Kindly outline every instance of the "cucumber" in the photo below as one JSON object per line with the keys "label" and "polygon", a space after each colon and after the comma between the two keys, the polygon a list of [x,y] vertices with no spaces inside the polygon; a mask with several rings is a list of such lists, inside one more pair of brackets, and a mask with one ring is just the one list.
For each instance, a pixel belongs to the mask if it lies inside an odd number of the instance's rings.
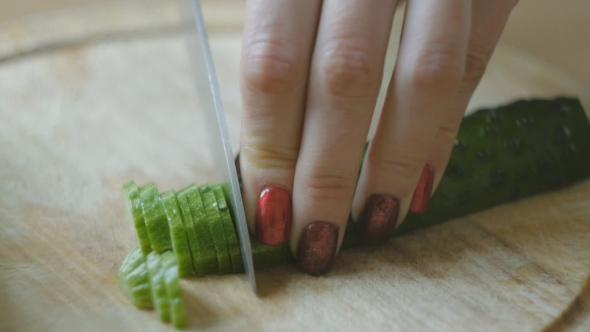
{"label": "cucumber", "polygon": [[[410,213],[392,236],[400,236],[414,230],[433,226],[449,220],[487,209],[491,207],[563,188],[590,176],[590,125],[580,102],[574,98],[561,97],[553,99],[542,99],[521,100],[492,109],[482,109],[465,118],[461,126],[448,164],[439,187],[430,200],[427,212],[419,215]],[[208,186],[201,186],[200,193],[190,195],[191,191],[186,192],[193,218],[197,220],[194,226],[200,244],[207,243],[200,250],[204,262],[207,255],[212,256],[216,253],[220,269],[214,272],[212,268],[205,268],[204,274],[231,272],[230,256],[227,250],[231,234],[225,233],[215,195]],[[255,236],[250,236],[255,267],[259,269],[272,267],[295,261],[287,245],[276,247],[267,246],[258,241]],[[362,246],[355,224],[349,219],[341,250]],[[204,217],[203,204],[208,213]],[[196,185],[191,185],[192,191],[196,191]],[[205,238],[212,240],[206,243]]]}
{"label": "cucumber", "polygon": [[172,252],[168,251],[161,255],[164,277],[171,316],[172,325],[177,329],[184,329],[187,325],[187,315],[179,280],[178,267],[176,258]]}
{"label": "cucumber", "polygon": [[176,198],[176,194],[172,191],[161,194],[162,202],[169,225],[171,242],[172,242],[173,252],[175,254],[178,267],[178,273],[181,278],[186,276],[193,275],[193,267],[191,254],[179,206]]}
{"label": "cucumber", "polygon": [[164,272],[160,255],[153,251],[147,255],[146,260],[150,281],[152,299],[157,312],[161,321],[164,322],[170,322],[170,310],[164,277]]}
{"label": "cucumber", "polygon": [[193,217],[193,225],[198,239],[200,255],[203,263],[203,274],[208,275],[218,273],[218,268],[217,255],[209,227],[202,199],[196,185],[192,184],[185,189],[191,213]]}
{"label": "cucumber", "polygon": [[202,198],[210,231],[214,246],[216,250],[218,263],[218,274],[226,274],[231,272],[232,270],[226,235],[221,221],[216,199],[213,191],[209,185],[204,185],[199,187],[199,192]]}
{"label": "cucumber", "polygon": [[127,296],[136,307],[145,308],[153,308],[153,305],[149,277],[146,264],[145,259],[139,247],[135,247],[127,256],[120,268],[118,274],[119,287]]}
{"label": "cucumber", "polygon": [[236,231],[225,197],[224,191],[220,183],[212,186],[217,201],[220,217],[220,219],[223,226],[227,241],[232,265],[232,271],[236,273],[244,271],[240,246],[236,235]]}
{"label": "cucumber", "polygon": [[156,186],[152,181],[140,189],[140,197],[147,230],[147,231],[153,250],[160,254],[167,250],[171,250],[172,246],[167,218],[161,201],[161,197]]}
{"label": "cucumber", "polygon": [[192,258],[193,265],[196,275],[201,277],[205,275],[203,261],[201,255],[201,249],[195,229],[192,215],[186,194],[186,191],[181,191],[177,194],[177,198],[183,218],[184,223],[184,227],[187,235],[189,245]]}
{"label": "cucumber", "polygon": [[480,211],[502,204],[565,187],[590,176],[590,127],[588,119],[579,100],[570,98],[557,98],[552,100],[535,99],[518,101],[493,109],[481,110],[465,118],[460,128],[448,166],[438,189],[430,200],[428,209],[424,215],[409,215],[393,235],[396,236]]}
{"label": "cucumber", "polygon": [[134,181],[130,181],[123,186],[124,195],[127,197],[127,207],[134,224],[139,244],[143,255],[146,256],[152,251],[151,242],[148,235],[140,199],[139,190]]}

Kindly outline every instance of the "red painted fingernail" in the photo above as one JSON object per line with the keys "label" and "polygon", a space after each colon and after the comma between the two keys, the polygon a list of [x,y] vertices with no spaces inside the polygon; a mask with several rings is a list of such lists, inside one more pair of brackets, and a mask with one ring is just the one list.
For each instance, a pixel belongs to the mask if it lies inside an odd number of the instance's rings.
{"label": "red painted fingernail", "polygon": [[360,231],[360,235],[365,244],[372,245],[380,245],[386,242],[391,236],[396,227],[399,210],[399,199],[391,195],[377,195],[372,195],[368,198],[363,211],[361,213],[358,222],[358,226]]}
{"label": "red painted fingernail", "polygon": [[425,165],[422,171],[421,176],[415,191],[413,197],[410,207],[410,211],[417,214],[422,214],[426,212],[428,205],[429,200],[432,193],[433,184],[434,178],[434,168],[429,165]]}
{"label": "red painted fingernail", "polygon": [[309,274],[317,276],[327,273],[332,267],[335,257],[338,241],[339,226],[333,222],[317,221],[309,224],[303,229],[297,249],[297,258],[302,269]]}
{"label": "red painted fingernail", "polygon": [[289,240],[292,216],[292,206],[291,197],[288,191],[283,188],[277,187],[268,187],[263,189],[259,197],[255,225],[257,238],[263,243],[270,246],[278,246],[284,244]]}

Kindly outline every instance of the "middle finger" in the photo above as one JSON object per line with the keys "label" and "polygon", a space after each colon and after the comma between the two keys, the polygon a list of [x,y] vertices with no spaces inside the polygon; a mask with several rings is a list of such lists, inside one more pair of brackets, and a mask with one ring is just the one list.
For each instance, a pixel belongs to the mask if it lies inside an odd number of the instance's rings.
{"label": "middle finger", "polygon": [[386,50],[397,1],[365,0],[324,0],[315,48],[312,58],[303,131],[299,158],[296,166],[293,193],[293,225],[290,244],[303,269],[310,274],[323,274],[329,270],[343,236],[351,205],[363,150],[380,87]]}

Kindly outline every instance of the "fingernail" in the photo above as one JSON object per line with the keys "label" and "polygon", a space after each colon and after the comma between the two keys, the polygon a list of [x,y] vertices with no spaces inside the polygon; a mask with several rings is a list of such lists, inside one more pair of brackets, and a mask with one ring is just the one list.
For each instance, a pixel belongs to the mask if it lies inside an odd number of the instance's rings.
{"label": "fingernail", "polygon": [[276,246],[284,244],[289,240],[292,216],[292,206],[291,197],[288,191],[279,187],[268,187],[263,189],[259,197],[255,225],[257,238],[263,243],[270,246]]}
{"label": "fingernail", "polygon": [[358,225],[361,237],[364,242],[369,245],[380,245],[386,242],[391,236],[396,227],[399,210],[399,199],[391,195],[374,194],[368,198],[364,208],[359,217],[358,221]]}
{"label": "fingernail", "polygon": [[317,276],[327,273],[332,267],[335,257],[338,240],[339,226],[333,222],[319,221],[315,221],[305,227],[302,232],[297,249],[297,258],[302,269],[309,274]]}
{"label": "fingernail", "polygon": [[428,205],[429,200],[432,193],[433,184],[434,178],[434,168],[428,164],[423,167],[421,176],[416,189],[414,193],[412,201],[410,207],[410,211],[417,214],[422,214],[426,212]]}

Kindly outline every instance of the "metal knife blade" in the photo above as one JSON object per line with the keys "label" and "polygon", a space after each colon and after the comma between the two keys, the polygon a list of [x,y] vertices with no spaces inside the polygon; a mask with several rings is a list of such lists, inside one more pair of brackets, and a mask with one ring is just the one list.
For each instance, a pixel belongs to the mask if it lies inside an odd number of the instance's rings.
{"label": "metal knife blade", "polygon": [[205,117],[207,130],[209,130],[210,147],[218,179],[228,196],[228,204],[237,227],[237,231],[245,273],[253,292],[256,293],[256,283],[251,246],[241,193],[228,130],[213,60],[205,24],[200,0],[192,0],[192,10],[194,14],[194,25],[196,29],[189,29],[189,48],[194,61],[198,98]]}

